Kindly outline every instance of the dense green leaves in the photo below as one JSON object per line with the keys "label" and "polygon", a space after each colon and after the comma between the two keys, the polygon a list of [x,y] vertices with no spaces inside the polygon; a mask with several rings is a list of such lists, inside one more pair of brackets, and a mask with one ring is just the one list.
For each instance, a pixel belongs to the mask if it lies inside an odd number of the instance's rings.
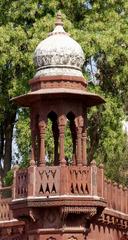
{"label": "dense green leaves", "polygon": [[88,122],[89,127],[88,128],[88,159],[89,163],[94,157],[97,161],[97,163],[101,163],[101,162],[105,165],[106,175],[117,182],[121,182],[125,184],[127,184],[128,183],[128,179],[127,178],[124,174],[125,173],[128,166],[127,156],[128,154],[128,140],[126,135],[122,130],[122,122],[124,118],[124,113],[122,107],[117,98],[112,97],[112,95],[109,95],[106,99],[106,104],[102,106],[97,108],[93,108],[89,113],[88,118],[89,124]]}

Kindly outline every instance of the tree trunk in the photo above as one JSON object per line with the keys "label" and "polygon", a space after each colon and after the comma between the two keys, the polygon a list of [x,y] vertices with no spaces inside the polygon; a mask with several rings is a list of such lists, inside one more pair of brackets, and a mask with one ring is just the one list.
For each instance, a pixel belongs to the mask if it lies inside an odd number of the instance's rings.
{"label": "tree trunk", "polygon": [[14,111],[6,113],[6,115],[4,125],[4,139],[5,137],[4,144],[4,164],[3,175],[5,176],[10,169],[11,169],[12,155],[12,147],[13,133],[13,129],[15,121],[16,114],[16,110],[14,110]]}
{"label": "tree trunk", "polygon": [[3,125],[1,122],[0,127],[0,169],[1,167],[1,160],[3,159],[3,155],[4,143],[4,136]]}

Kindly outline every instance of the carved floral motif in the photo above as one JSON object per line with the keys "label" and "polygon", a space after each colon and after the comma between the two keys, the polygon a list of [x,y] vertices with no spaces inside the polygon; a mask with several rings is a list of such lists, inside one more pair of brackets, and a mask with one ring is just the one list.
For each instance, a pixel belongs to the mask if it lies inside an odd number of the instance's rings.
{"label": "carved floral motif", "polygon": [[[35,56],[34,61],[35,63],[37,68],[42,68],[54,66],[62,66],[64,67],[66,65],[69,67],[81,69],[82,66],[84,61],[83,62],[83,57],[78,56],[78,55],[73,53],[69,55],[64,52],[62,52],[60,56],[60,54],[47,54],[45,55],[42,51],[38,51],[37,55]],[[57,51],[57,50],[58,49],[54,50]]]}
{"label": "carved floral motif", "polygon": [[35,64],[38,70],[43,69],[41,70],[49,69],[49,74],[50,72],[50,68],[52,69],[57,68],[61,70],[62,68],[69,69],[71,70],[71,75],[73,74],[72,70],[76,69],[76,70],[81,71],[81,69],[84,63],[84,54],[82,49],[80,45],[67,34],[64,30],[62,25],[60,26],[56,26],[54,30],[50,35],[50,36],[41,42],[40,43],[35,50],[34,59]]}
{"label": "carved floral motif", "polygon": [[40,169],[39,174],[40,178],[39,187],[39,194],[54,194],[58,193],[59,189],[59,182],[58,184],[59,173],[58,169],[55,167],[53,168],[49,168],[48,170],[48,168],[44,170],[41,171]]}

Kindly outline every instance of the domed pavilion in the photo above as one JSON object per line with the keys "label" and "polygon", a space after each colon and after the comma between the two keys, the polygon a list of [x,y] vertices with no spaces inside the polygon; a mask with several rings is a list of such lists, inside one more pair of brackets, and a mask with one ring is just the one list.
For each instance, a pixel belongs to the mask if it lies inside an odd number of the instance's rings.
{"label": "domed pavilion", "polygon": [[37,162],[40,165],[45,165],[45,131],[47,127],[47,121],[49,117],[52,122],[52,127],[54,139],[54,151],[55,149],[54,158],[54,164],[56,165],[65,163],[64,140],[65,127],[67,123],[67,120],[70,121],[70,127],[73,145],[73,160],[72,164],[83,165],[87,165],[86,148],[86,127],[87,123],[86,114],[88,107],[95,106],[104,102],[103,98],[93,93],[87,92],[87,82],[82,73],[82,69],[84,62],[84,54],[81,46],[66,33],[63,27],[63,23],[61,17],[61,13],[58,13],[54,29],[45,40],[41,41],[34,52],[34,62],[37,70],[33,79],[29,81],[31,90],[28,94],[17,97],[14,100],[19,106],[30,107],[31,113],[32,146],[32,156],[31,163]]}
{"label": "domed pavilion", "polygon": [[[41,41],[34,52],[34,61],[36,68],[35,76],[29,82],[31,91],[24,95],[15,98],[14,100],[17,105],[30,108],[32,147],[30,165],[28,169],[15,171],[14,180],[13,200],[11,205],[14,216],[18,219],[22,219],[26,222],[27,232],[29,239],[52,240],[68,239],[73,240],[84,240],[90,229],[90,221],[102,212],[106,205],[103,195],[103,189],[100,197],[97,196],[97,168],[94,161],[90,168],[87,164],[86,144],[87,132],[87,119],[86,115],[88,107],[95,106],[104,102],[103,98],[93,93],[87,92],[87,83],[82,73],[82,69],[84,62],[84,53],[80,45],[68,35],[63,28],[63,24],[60,13],[58,13],[54,29],[45,40]],[[52,166],[47,166],[45,144],[48,119],[52,121],[52,128],[54,143],[54,157]],[[65,148],[65,130],[68,122],[72,138],[72,160],[70,164],[67,163]],[[101,168],[98,172],[102,182],[103,176],[103,169]]]}

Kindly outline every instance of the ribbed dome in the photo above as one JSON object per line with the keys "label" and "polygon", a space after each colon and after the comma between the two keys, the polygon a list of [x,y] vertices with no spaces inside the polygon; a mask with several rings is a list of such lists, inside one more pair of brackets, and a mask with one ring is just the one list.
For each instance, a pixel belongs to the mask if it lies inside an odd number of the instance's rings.
{"label": "ribbed dome", "polygon": [[[24,95],[15,98],[14,101],[20,106],[29,107],[33,106],[40,101],[40,105],[45,100],[49,102],[51,99],[60,99],[65,101],[76,100],[82,104],[86,107],[94,106],[102,103],[105,101],[101,97],[95,94],[91,93],[87,91],[87,84],[86,80],[82,74],[81,68],[84,62],[84,54],[79,44],[71,38],[70,38],[68,34],[64,31],[60,13],[58,13],[57,16],[56,26],[53,32],[48,35],[50,36],[40,43],[37,47],[34,54],[34,60],[37,67],[37,71],[36,74],[29,82],[31,90],[30,92]],[[50,101],[51,106],[52,106],[51,102]]]}
{"label": "ribbed dome", "polygon": [[61,13],[57,13],[57,19],[55,28],[53,32],[49,34],[49,37],[44,40],[40,42],[35,51],[34,56],[34,61],[37,68],[37,71],[36,76],[52,76],[59,75],[78,76],[82,76],[82,72],[81,69],[83,65],[84,61],[84,54],[82,49],[81,46],[66,33],[63,28],[63,24],[61,20]]}

